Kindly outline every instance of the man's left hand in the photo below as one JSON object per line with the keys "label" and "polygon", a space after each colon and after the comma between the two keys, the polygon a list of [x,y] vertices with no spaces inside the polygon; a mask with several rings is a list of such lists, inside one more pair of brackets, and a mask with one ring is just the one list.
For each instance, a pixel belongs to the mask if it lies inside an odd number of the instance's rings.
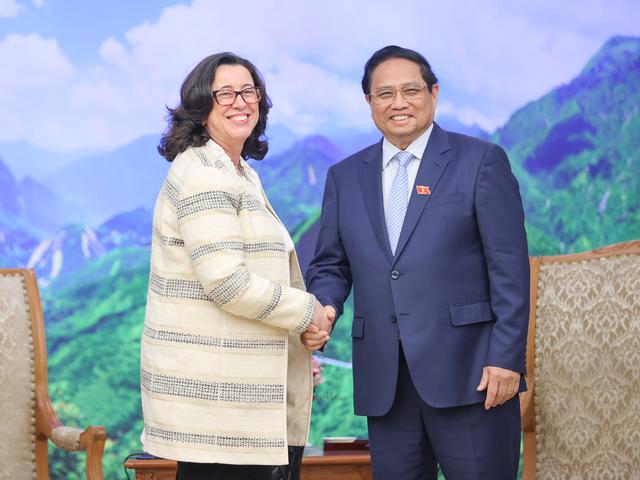
{"label": "man's left hand", "polygon": [[502,404],[509,400],[518,393],[521,373],[493,366],[485,366],[483,370],[481,381],[477,388],[477,391],[485,391],[486,389],[487,394],[484,406],[487,410],[491,408]]}

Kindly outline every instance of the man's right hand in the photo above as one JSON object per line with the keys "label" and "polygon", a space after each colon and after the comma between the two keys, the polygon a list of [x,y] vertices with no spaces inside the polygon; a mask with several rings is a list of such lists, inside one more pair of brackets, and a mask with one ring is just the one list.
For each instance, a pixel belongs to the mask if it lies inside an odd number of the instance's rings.
{"label": "man's right hand", "polygon": [[336,312],[335,308],[331,305],[326,305],[323,307],[324,309],[327,317],[331,323],[331,329],[332,327],[336,316]]}
{"label": "man's right hand", "polygon": [[332,328],[332,324],[335,319],[335,310],[331,305],[323,306],[318,302],[316,301],[313,319],[307,330],[301,335],[301,340],[307,350],[315,351],[321,348],[330,339],[329,335]]}

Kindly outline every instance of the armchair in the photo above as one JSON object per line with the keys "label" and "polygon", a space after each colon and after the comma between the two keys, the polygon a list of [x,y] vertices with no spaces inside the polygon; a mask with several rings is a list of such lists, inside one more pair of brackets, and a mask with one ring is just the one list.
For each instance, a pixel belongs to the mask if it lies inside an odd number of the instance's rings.
{"label": "armchair", "polygon": [[629,241],[578,254],[531,258],[531,307],[527,351],[527,375],[528,391],[520,396],[524,436],[524,480],[543,479],[623,479],[640,478],[640,241]]}
{"label": "armchair", "polygon": [[45,329],[40,298],[34,270],[14,269],[0,269],[0,386],[0,410],[2,414],[2,436],[0,440],[0,478],[45,480],[49,478],[48,459],[48,439],[58,447],[68,451],[82,450],[86,452],[86,479],[93,480],[102,480],[102,457],[106,436],[105,428],[90,426],[83,431],[64,426],[56,416],[48,394],[47,356],[46,352]]}

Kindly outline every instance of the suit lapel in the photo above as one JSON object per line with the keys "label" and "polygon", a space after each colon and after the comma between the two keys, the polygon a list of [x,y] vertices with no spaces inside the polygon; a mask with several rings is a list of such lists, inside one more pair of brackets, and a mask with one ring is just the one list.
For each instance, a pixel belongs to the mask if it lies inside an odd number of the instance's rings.
{"label": "suit lapel", "polygon": [[385,223],[382,190],[382,142],[380,142],[364,152],[360,168],[359,175],[364,202],[377,239],[381,247],[390,263],[392,259],[392,255]]}
{"label": "suit lapel", "polygon": [[447,133],[434,123],[430,137],[421,160],[417,174],[415,183],[412,187],[410,198],[395,254],[393,263],[395,264],[407,243],[420,218],[425,207],[430,199],[430,195],[418,195],[414,185],[428,186],[432,193],[434,192],[437,184],[449,161],[448,156],[444,154],[450,150]]}

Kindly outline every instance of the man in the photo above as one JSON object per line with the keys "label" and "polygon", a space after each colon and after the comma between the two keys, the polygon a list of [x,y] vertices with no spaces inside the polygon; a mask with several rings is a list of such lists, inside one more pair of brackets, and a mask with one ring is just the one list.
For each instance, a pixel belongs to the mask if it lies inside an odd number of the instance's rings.
{"label": "man", "polygon": [[[498,145],[440,129],[433,121],[439,88],[435,74],[421,53],[390,45],[374,53],[365,66],[362,86],[375,123],[385,138],[335,165],[328,172],[316,251],[306,276],[308,288],[330,312],[333,308],[339,315],[353,285],[354,315],[352,330],[355,414],[367,416],[374,477],[378,479],[435,479],[438,464],[448,479],[516,479],[519,458],[520,430],[518,392],[524,390],[525,349],[529,307],[529,264],[521,198],[505,152]],[[318,348],[324,339],[309,332],[302,336],[308,348]]]}

